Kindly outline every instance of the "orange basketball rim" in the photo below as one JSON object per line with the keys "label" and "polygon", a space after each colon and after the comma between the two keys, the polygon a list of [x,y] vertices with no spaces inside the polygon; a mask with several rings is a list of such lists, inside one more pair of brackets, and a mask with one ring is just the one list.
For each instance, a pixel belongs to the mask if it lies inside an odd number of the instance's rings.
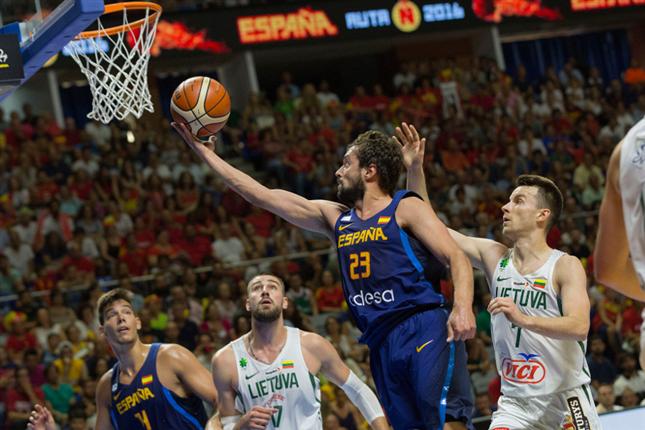
{"label": "orange basketball rim", "polygon": [[145,23],[152,24],[157,20],[162,11],[162,7],[155,3],[134,1],[136,2],[122,2],[105,5],[103,16],[123,11],[147,10],[152,12],[147,17],[129,23],[101,29],[82,32],[75,39],[90,39],[105,36],[110,36],[114,35],[142,27]]}

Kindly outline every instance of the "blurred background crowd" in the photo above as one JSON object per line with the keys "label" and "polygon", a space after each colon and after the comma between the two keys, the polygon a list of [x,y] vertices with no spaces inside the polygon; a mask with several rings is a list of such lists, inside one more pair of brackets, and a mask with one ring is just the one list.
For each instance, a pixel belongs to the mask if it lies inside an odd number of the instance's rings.
{"label": "blurred background crowd", "polygon": [[[268,271],[285,279],[290,305],[284,316],[288,324],[326,336],[358,376],[372,385],[366,347],[357,343],[358,332],[346,311],[333,248],[324,237],[302,231],[245,202],[217,178],[186,148],[165,120],[113,123],[109,127],[92,121],[81,129],[69,118],[61,129],[49,114],[36,115],[27,103],[20,112],[0,112],[0,426],[23,430],[33,403],[48,402],[62,426],[77,429],[91,428],[95,414],[94,395],[97,379],[114,364],[114,356],[98,334],[94,304],[103,291],[118,285],[133,292],[144,342],[176,342],[192,350],[207,368],[214,351],[247,332],[251,324],[244,308],[246,282],[255,274]],[[326,82],[304,82],[284,71],[280,85],[252,96],[242,111],[234,112],[218,141],[217,152],[270,187],[286,188],[310,198],[336,199],[335,173],[347,145],[360,133],[371,128],[391,135],[402,120],[414,124],[428,140],[424,166],[433,207],[448,226],[466,234],[506,241],[501,234],[501,206],[507,201],[515,176],[530,172],[553,178],[565,195],[565,214],[549,236],[549,244],[581,258],[587,270],[592,307],[588,357],[599,412],[639,405],[645,396],[645,373],[637,364],[641,304],[623,298],[594,282],[592,255],[609,154],[628,129],[645,114],[645,71],[634,62],[619,80],[605,82],[597,70],[570,59],[562,69],[549,68],[539,80],[529,80],[524,67],[511,77],[485,57],[403,63],[391,80],[366,88],[357,83],[352,94],[339,94]],[[477,416],[488,416],[495,409],[500,388],[491,345],[490,316],[486,310],[490,295],[483,276],[476,276],[477,337],[466,343]],[[323,407],[326,428],[364,429],[361,416],[341,393],[325,383]],[[448,104],[440,87],[443,82],[456,82],[458,96]],[[438,268],[439,287],[450,296],[450,279]]]}

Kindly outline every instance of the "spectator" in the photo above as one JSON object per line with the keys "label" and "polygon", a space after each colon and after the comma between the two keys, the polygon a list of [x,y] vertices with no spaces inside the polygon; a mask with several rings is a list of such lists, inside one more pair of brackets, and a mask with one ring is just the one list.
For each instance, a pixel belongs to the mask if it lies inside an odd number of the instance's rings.
{"label": "spectator", "polygon": [[288,285],[287,296],[291,302],[293,302],[298,310],[302,313],[309,316],[317,314],[316,302],[310,289],[304,286],[300,274],[296,273],[289,278]]}
{"label": "spectator", "polygon": [[81,423],[77,421],[76,426],[76,430],[90,430],[95,428],[96,418],[96,407],[95,396],[97,383],[96,379],[90,378],[83,382],[81,394],[79,399],[69,413],[69,418],[70,430],[75,424],[75,419],[80,421],[80,417],[77,417],[79,409],[82,414],[83,423],[87,427],[79,427]]}
{"label": "spectator", "polygon": [[22,242],[18,234],[14,231],[9,231],[9,236],[10,242],[9,247],[5,248],[4,253],[8,260],[11,267],[17,271],[22,278],[28,278],[34,274],[34,254],[31,245]]}
{"label": "spectator", "polygon": [[44,365],[40,363],[40,355],[36,349],[27,349],[24,353],[24,357],[23,361],[25,366],[29,372],[31,385],[34,387],[41,387],[45,382],[45,369]]}
{"label": "spectator", "polygon": [[52,407],[51,411],[57,422],[63,424],[67,422],[68,414],[71,406],[75,399],[75,394],[71,385],[62,382],[57,368],[54,364],[49,364],[45,371],[47,383],[43,385],[42,389],[45,395],[45,399]]}
{"label": "spectator", "polygon": [[631,354],[625,354],[622,355],[619,361],[621,372],[613,385],[614,391],[617,396],[622,396],[623,392],[626,388],[630,388],[634,392],[639,395],[645,393],[645,371],[637,369],[637,362],[635,357]]}
{"label": "spectator", "polygon": [[30,246],[33,246],[36,237],[37,231],[37,224],[32,218],[32,211],[27,207],[22,207],[18,212],[18,223],[13,227],[13,231],[17,234],[21,241],[23,243]]}
{"label": "spectator", "polygon": [[617,374],[617,370],[613,363],[605,356],[606,345],[602,338],[597,335],[595,335],[590,338],[590,353],[587,357],[587,361],[591,375],[592,385],[597,389],[604,384],[611,384],[615,381]]}
{"label": "spectator", "polygon": [[206,317],[200,327],[200,333],[208,333],[218,342],[223,345],[230,336],[232,328],[231,323],[220,316],[218,304],[215,302],[211,302],[207,308]]}
{"label": "spectator", "polygon": [[68,341],[63,341],[58,345],[56,353],[60,357],[53,361],[53,364],[59,372],[61,382],[71,385],[73,387],[80,387],[80,382],[84,380],[88,377],[88,372],[84,361],[73,356],[73,345]]}
{"label": "spectator", "polygon": [[321,281],[321,285],[316,292],[316,305],[320,313],[339,313],[343,311],[344,299],[342,288],[330,271],[327,270],[322,273]]}
{"label": "spectator", "polygon": [[230,264],[240,262],[244,257],[244,247],[242,241],[238,238],[233,236],[231,230],[231,225],[227,223],[220,226],[220,234],[216,238],[212,244],[213,254],[219,261]]}
{"label": "spectator", "polygon": [[78,408],[70,409],[69,418],[69,430],[91,430],[95,428],[95,416],[94,420],[88,419],[86,413],[83,409]]}
{"label": "spectator", "polygon": [[33,387],[30,381],[29,372],[26,367],[19,367],[14,370],[15,378],[11,384],[7,388],[4,401],[6,405],[6,419],[5,423],[7,430],[22,430],[26,428],[31,410],[37,404],[43,404],[45,398],[42,390],[37,387]]}
{"label": "spectator", "polygon": [[27,318],[25,314],[21,312],[12,311],[5,316],[4,321],[8,332],[10,333],[6,341],[6,347],[10,358],[13,363],[22,363],[22,357],[26,350],[37,348],[37,343],[36,339],[26,326]]}
{"label": "spectator", "polygon": [[615,397],[613,385],[609,383],[605,384],[600,384],[598,387],[598,404],[596,408],[598,413],[603,413],[610,412],[619,411],[623,409],[623,407],[615,404]]}
{"label": "spectator", "polygon": [[17,269],[11,267],[9,260],[4,254],[0,254],[0,296],[17,293],[19,291],[24,287],[20,273]]}
{"label": "spectator", "polygon": [[334,387],[335,395],[335,399],[331,402],[330,407],[331,413],[337,417],[340,425],[341,426],[348,430],[359,430],[363,421],[362,417],[356,407],[352,403],[348,401],[346,394],[342,390],[337,387]]}
{"label": "spectator", "polygon": [[625,387],[622,394],[620,397],[620,405],[624,408],[630,408],[638,406],[640,401],[639,397],[633,390],[628,387]]}
{"label": "spectator", "polygon": [[238,306],[236,304],[233,299],[231,285],[227,282],[220,282],[217,287],[217,297],[214,302],[217,304],[220,315],[228,322],[232,322],[234,316],[238,310]]}
{"label": "spectator", "polygon": [[197,344],[197,337],[199,334],[198,326],[188,318],[188,310],[185,302],[173,302],[171,306],[171,312],[174,324],[176,324],[177,330],[179,331],[177,339],[177,343],[185,347],[189,350],[194,350]]}

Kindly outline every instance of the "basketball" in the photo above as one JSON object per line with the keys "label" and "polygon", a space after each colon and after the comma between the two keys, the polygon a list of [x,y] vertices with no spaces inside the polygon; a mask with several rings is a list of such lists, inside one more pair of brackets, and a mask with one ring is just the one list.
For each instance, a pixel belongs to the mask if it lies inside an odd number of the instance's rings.
{"label": "basketball", "polygon": [[228,92],[224,86],[216,80],[208,77],[199,76],[190,78],[182,82],[175,90],[171,99],[171,112],[173,120],[178,123],[185,123],[196,138],[205,139],[221,130],[229,117],[231,105]]}

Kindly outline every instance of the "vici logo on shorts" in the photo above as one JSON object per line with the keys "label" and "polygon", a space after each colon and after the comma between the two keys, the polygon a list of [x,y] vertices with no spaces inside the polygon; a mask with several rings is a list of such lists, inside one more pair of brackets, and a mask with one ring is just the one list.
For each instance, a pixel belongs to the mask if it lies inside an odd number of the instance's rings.
{"label": "vici logo on shorts", "polygon": [[527,353],[519,353],[520,359],[504,358],[502,362],[502,375],[504,380],[515,383],[524,384],[539,384],[545,379],[546,373],[545,365],[536,359],[540,355]]}

